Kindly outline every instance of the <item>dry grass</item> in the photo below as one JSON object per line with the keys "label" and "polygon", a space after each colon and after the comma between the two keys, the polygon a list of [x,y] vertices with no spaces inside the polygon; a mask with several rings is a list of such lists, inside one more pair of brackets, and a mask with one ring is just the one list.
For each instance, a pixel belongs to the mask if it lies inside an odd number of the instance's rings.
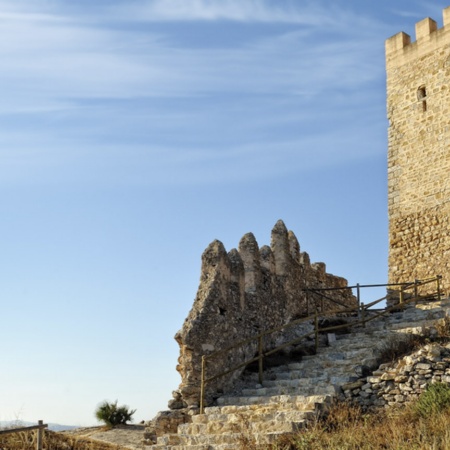
{"label": "dry grass", "polygon": [[379,357],[380,363],[391,363],[406,355],[407,355],[416,350],[428,342],[427,338],[421,335],[411,334],[400,335],[393,337],[379,347]]}
{"label": "dry grass", "polygon": [[450,341],[450,318],[449,316],[445,316],[445,317],[436,323],[436,329],[438,334],[438,338],[439,338],[441,342],[446,342]]}
{"label": "dry grass", "polygon": [[386,412],[382,411],[377,414],[364,414],[356,407],[345,404],[337,404],[331,410],[327,418],[312,425],[305,431],[280,441],[273,449],[282,450],[365,450],[384,449],[407,450],[450,450],[450,407],[439,413],[425,417],[420,417],[415,411],[413,407],[407,407],[401,410]]}
{"label": "dry grass", "polygon": [[[45,450],[118,450],[122,448],[120,446],[87,439],[82,437],[72,436],[47,430],[44,431],[43,448]],[[36,450],[36,432],[29,432],[21,432],[12,434],[8,434],[0,436],[0,450]]]}

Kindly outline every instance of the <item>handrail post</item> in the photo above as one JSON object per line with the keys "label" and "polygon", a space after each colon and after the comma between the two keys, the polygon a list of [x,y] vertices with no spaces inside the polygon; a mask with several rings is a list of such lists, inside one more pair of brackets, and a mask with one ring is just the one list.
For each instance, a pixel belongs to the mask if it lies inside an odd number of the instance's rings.
{"label": "handrail post", "polygon": [[206,359],[204,354],[202,357],[201,377],[201,381],[200,402],[200,414],[204,414],[204,407],[205,387],[205,379]]}
{"label": "handrail post", "polygon": [[[42,450],[43,442],[43,434],[44,428],[42,427],[40,427],[38,428],[37,433],[37,438],[36,449],[38,450]],[[43,425],[43,421],[39,419],[38,424],[40,426],[42,426]]]}
{"label": "handrail post", "polygon": [[318,317],[318,313],[316,308],[315,315],[315,351],[317,352],[319,345],[319,334]]}
{"label": "handrail post", "polygon": [[441,301],[441,296],[440,285],[440,281],[442,277],[441,275],[437,275],[436,280],[437,287],[437,291],[438,301]]}
{"label": "handrail post", "polygon": [[361,303],[361,310],[362,318],[361,316],[362,324],[363,328],[365,328],[365,308],[364,303]]}
{"label": "handrail post", "polygon": [[400,300],[399,298],[400,305],[402,305],[403,307],[404,297],[403,285],[402,284],[400,291]]}
{"label": "handrail post", "polygon": [[259,362],[258,360],[259,368],[259,372],[258,376],[259,378],[259,384],[262,384],[263,380],[263,338],[262,334],[259,338],[258,345],[258,350]]}
{"label": "handrail post", "polygon": [[358,312],[358,316],[359,320],[361,318],[361,314],[360,310],[361,306],[360,291],[360,285],[361,284],[357,283],[357,296]]}
{"label": "handrail post", "polygon": [[414,299],[415,303],[417,302],[418,298],[418,286],[419,280],[415,279],[414,282]]}

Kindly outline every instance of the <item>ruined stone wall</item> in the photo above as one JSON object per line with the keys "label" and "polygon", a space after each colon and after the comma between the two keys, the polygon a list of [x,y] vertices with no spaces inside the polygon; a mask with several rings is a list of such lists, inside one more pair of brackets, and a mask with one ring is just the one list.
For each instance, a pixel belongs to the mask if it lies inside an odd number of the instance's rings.
{"label": "ruined stone wall", "polygon": [[358,404],[364,409],[373,409],[383,407],[399,406],[418,399],[431,383],[444,383],[450,386],[450,344],[442,345],[436,344],[430,344],[411,354],[389,364],[382,364],[372,375],[343,386],[341,399]]}
{"label": "ruined stone wall", "polygon": [[411,43],[411,38],[406,33],[399,33],[386,41],[387,93],[387,110],[389,122],[388,179],[389,234],[390,238],[389,267],[389,283],[395,283],[429,278],[439,275],[443,276],[442,285],[445,292],[450,291],[450,176],[450,7],[444,10],[444,28],[438,29],[436,22],[428,18],[416,24],[416,42]]}
{"label": "ruined stone wall", "polygon": [[[168,406],[173,408],[198,407],[201,376],[201,356],[227,348],[237,341],[253,337],[259,333],[285,324],[294,319],[306,314],[307,293],[301,289],[312,287],[333,287],[344,288],[348,285],[345,279],[328,274],[323,263],[311,264],[307,253],[301,253],[299,244],[294,234],[287,230],[283,222],[279,220],[272,231],[271,245],[260,247],[251,233],[245,235],[241,240],[238,248],[227,252],[220,241],[213,241],[203,253],[200,283],[194,304],[182,328],[175,337],[180,347],[179,363],[177,369],[183,379],[176,397]],[[239,349],[228,352],[209,362],[207,366],[207,378],[254,357],[257,351],[257,342],[251,342]],[[208,384],[208,402],[239,375],[239,371]],[[356,301],[349,289],[341,289],[328,294],[346,306],[356,306]],[[283,341],[283,334],[275,334],[272,339],[266,340],[264,344],[266,350]],[[336,309],[336,305],[326,301],[326,307]]]}

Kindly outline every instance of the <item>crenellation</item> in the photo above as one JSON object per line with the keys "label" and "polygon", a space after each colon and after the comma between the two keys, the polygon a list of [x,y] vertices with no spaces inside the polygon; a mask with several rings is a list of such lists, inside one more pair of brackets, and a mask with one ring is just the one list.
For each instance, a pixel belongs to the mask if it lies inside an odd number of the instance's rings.
{"label": "crenellation", "polygon": [[432,19],[428,17],[419,22],[415,24],[416,40],[418,41],[425,38],[429,37],[431,33],[432,33],[438,30],[437,22]]}
{"label": "crenellation", "polygon": [[442,41],[448,41],[450,32],[450,7],[443,10],[443,27],[439,28],[437,22],[430,18],[426,18],[415,24],[415,29],[416,39],[413,43],[410,36],[404,32],[398,33],[385,41],[386,63],[388,70],[388,77],[392,75],[396,75],[395,69],[409,63],[416,62],[427,56],[431,52],[438,52],[442,51]]}
{"label": "crenellation", "polygon": [[300,264],[307,268],[309,268],[311,264],[309,254],[306,252],[302,252],[301,251],[299,260]]}
{"label": "crenellation", "polygon": [[295,234],[291,231],[288,232],[288,237],[290,252],[292,259],[297,262],[300,262],[300,246]]}
{"label": "crenellation", "polygon": [[444,27],[450,25],[450,6],[443,10],[443,21]]}
{"label": "crenellation", "polygon": [[404,32],[400,32],[385,41],[385,50],[387,55],[391,54],[398,51],[411,44],[411,36]]}
{"label": "crenellation", "polygon": [[242,311],[245,307],[245,273],[244,264],[238,250],[233,248],[228,254],[231,266],[231,274],[230,279],[231,283],[234,287],[239,299],[239,304]]}
{"label": "crenellation", "polygon": [[243,262],[245,277],[244,275],[245,283],[245,292],[255,294],[259,285],[261,285],[261,277],[260,254],[258,244],[253,234],[248,232],[241,240],[239,244],[239,253]]}
{"label": "crenellation", "polygon": [[272,231],[271,238],[271,248],[274,256],[275,264],[275,270],[277,275],[287,275],[289,265],[292,259],[290,252],[290,245],[288,237],[288,231],[283,221],[279,220],[274,227]]}
{"label": "crenellation", "polygon": [[275,263],[272,251],[270,247],[266,245],[265,245],[260,248],[261,263],[261,267],[268,271],[272,273],[275,273]]}

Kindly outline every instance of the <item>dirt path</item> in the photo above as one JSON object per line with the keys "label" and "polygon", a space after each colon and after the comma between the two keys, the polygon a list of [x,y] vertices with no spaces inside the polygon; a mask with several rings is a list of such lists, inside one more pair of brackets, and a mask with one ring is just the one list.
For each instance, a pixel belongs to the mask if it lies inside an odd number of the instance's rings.
{"label": "dirt path", "polygon": [[105,442],[134,450],[142,450],[144,447],[143,442],[145,425],[123,425],[112,429],[106,429],[103,427],[80,428],[63,432],[65,433],[79,437],[84,437],[93,440]]}

